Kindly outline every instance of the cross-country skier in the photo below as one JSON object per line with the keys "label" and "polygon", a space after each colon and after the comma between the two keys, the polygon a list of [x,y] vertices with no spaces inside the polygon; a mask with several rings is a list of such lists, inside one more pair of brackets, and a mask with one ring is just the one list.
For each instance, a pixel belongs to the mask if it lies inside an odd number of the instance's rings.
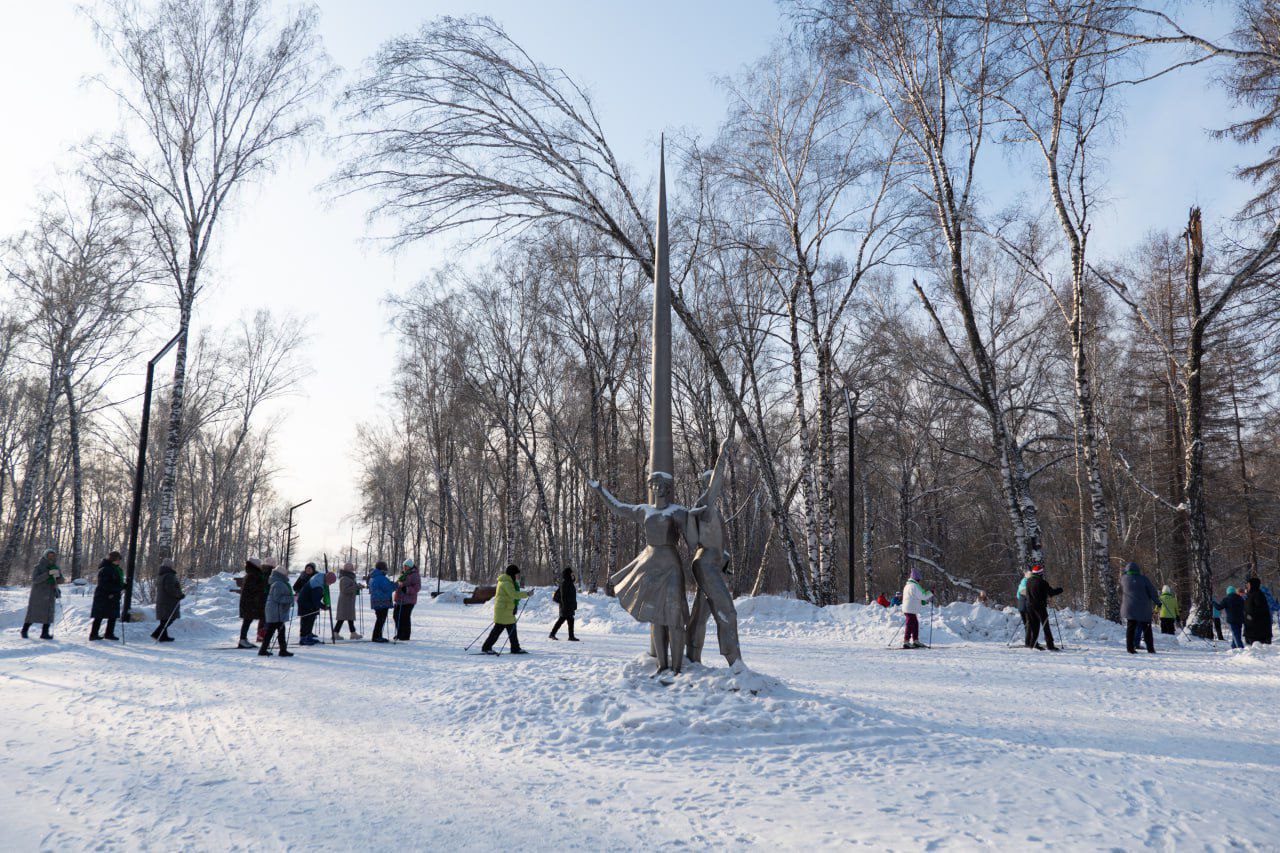
{"label": "cross-country skier", "polygon": [[530,593],[525,593],[520,589],[517,577],[520,573],[519,567],[513,564],[508,566],[497,582],[494,603],[494,625],[482,647],[482,652],[486,654],[497,654],[492,648],[503,631],[507,632],[510,642],[512,654],[525,654],[519,643],[516,627],[516,608],[519,601],[530,597]]}
{"label": "cross-country skier", "polygon": [[902,591],[902,607],[906,620],[904,635],[903,649],[914,649],[924,647],[919,641],[919,614],[923,604],[931,598],[932,594],[923,588],[920,582],[919,570],[913,568],[910,572],[909,578]]}
{"label": "cross-country skier", "polygon": [[1176,595],[1170,586],[1166,584],[1162,587],[1159,599],[1159,614],[1161,626],[1161,633],[1171,635],[1175,633],[1176,624],[1180,614]]}
{"label": "cross-country skier", "polygon": [[411,640],[412,622],[412,612],[417,602],[421,585],[421,576],[416,567],[413,558],[404,560],[401,572],[397,580],[394,598],[396,621],[396,639],[403,642]]}
{"label": "cross-country skier", "polygon": [[562,572],[561,580],[552,600],[558,605],[558,618],[550,632],[549,639],[558,640],[557,633],[561,626],[567,624],[569,641],[578,641],[574,632],[574,619],[577,607],[577,592],[573,572],[570,567],[565,567]]}
{"label": "cross-country skier", "polygon": [[1024,570],[1023,576],[1017,588],[1016,597],[1017,608],[1024,628],[1025,633],[1027,622],[1027,612],[1026,589],[1028,580],[1031,576],[1031,570]]}
{"label": "cross-country skier", "polygon": [[362,639],[355,626],[357,597],[359,591],[364,588],[356,579],[355,566],[351,563],[346,563],[340,572],[338,581],[339,593],[335,611],[336,624],[335,633],[339,635],[344,623],[349,626],[350,638],[354,640]]}
{"label": "cross-country skier", "polygon": [[31,624],[42,624],[41,639],[53,639],[50,628],[55,616],[56,600],[62,596],[57,586],[63,582],[63,576],[56,562],[57,550],[49,547],[32,571],[31,590],[21,635],[24,639],[28,638]]}
{"label": "cross-country skier", "polygon": [[1245,599],[1238,592],[1235,586],[1227,586],[1225,598],[1213,603],[1221,612],[1227,623],[1232,634],[1231,649],[1246,647],[1242,638],[1242,632],[1245,616]]}
{"label": "cross-country skier", "polygon": [[256,636],[260,642],[265,632],[265,609],[270,572],[257,557],[249,557],[246,561],[243,577],[240,588],[239,614],[241,619],[241,626],[238,647],[242,649],[256,648],[255,644],[248,640],[248,630],[255,621],[259,624]]}
{"label": "cross-country skier", "polygon": [[[1049,623],[1048,599],[1062,593],[1064,589],[1051,587],[1043,576],[1043,567],[1039,565],[1032,565],[1031,576],[1027,581],[1026,593],[1027,607],[1027,624],[1025,640],[1026,647],[1056,651]],[[1038,640],[1042,625],[1045,637],[1045,646],[1041,647]]]}
{"label": "cross-country skier", "polygon": [[1126,648],[1128,653],[1135,654],[1140,636],[1145,640],[1148,652],[1155,653],[1151,625],[1152,608],[1160,603],[1154,586],[1146,576],[1142,573],[1138,564],[1131,561],[1126,566],[1121,578],[1122,603],[1121,608],[1121,617],[1126,620]]}
{"label": "cross-country skier", "polygon": [[1270,610],[1259,579],[1251,576],[1246,584],[1244,623],[1245,644],[1261,643],[1268,645],[1272,643],[1272,630]]}
{"label": "cross-country skier", "polygon": [[370,605],[375,614],[375,620],[373,628],[372,643],[385,643],[389,642],[382,634],[388,612],[392,606],[394,593],[396,588],[395,583],[386,576],[386,562],[378,561],[369,579]]}
{"label": "cross-country skier", "polygon": [[185,596],[172,563],[166,560],[160,567],[156,582],[156,608],[157,626],[150,636],[158,642],[172,642],[175,640],[168,634],[168,626],[180,619],[180,602]]}
{"label": "cross-country skier", "polygon": [[289,620],[293,606],[294,596],[284,569],[273,567],[270,577],[269,587],[265,607],[265,616],[267,623],[264,639],[258,653],[261,657],[273,654],[268,650],[274,636],[278,637],[279,657],[292,657],[294,653],[288,652],[285,629],[285,625]]}
{"label": "cross-country skier", "polygon": [[[115,627],[120,614],[121,596],[125,588],[124,575],[121,565],[122,555],[117,551],[112,551],[102,562],[99,567],[91,611],[92,621],[89,640],[96,641],[103,639],[113,641],[119,640],[115,633]],[[101,623],[106,620],[106,634],[100,634]]]}

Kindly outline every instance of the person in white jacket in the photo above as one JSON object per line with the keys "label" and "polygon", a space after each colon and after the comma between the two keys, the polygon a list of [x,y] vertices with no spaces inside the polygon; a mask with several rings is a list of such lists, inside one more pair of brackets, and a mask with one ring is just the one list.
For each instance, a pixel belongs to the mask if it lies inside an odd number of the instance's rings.
{"label": "person in white jacket", "polygon": [[919,640],[919,614],[923,606],[933,595],[921,585],[918,569],[912,569],[908,580],[904,587],[902,595],[902,609],[906,619],[906,624],[904,635],[903,649],[923,648]]}

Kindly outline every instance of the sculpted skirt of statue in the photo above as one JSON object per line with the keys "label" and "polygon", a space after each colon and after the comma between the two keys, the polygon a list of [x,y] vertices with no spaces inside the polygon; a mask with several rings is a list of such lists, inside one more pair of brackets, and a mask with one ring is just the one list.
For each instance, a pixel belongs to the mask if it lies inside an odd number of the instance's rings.
{"label": "sculpted skirt of statue", "polygon": [[619,603],[636,621],[666,626],[683,626],[689,621],[682,561],[675,547],[664,544],[647,546],[632,562],[610,577]]}

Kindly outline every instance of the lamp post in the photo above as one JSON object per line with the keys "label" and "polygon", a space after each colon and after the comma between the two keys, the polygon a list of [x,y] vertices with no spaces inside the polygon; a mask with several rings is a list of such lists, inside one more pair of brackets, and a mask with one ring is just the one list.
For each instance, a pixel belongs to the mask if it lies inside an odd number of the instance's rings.
{"label": "lamp post", "polygon": [[286,537],[284,567],[286,576],[288,575],[291,555],[292,535],[292,518],[295,510],[311,502],[312,499],[308,499],[298,504],[289,507]]}
{"label": "lamp post", "polygon": [[182,335],[180,331],[158,352],[147,362],[143,407],[140,425],[140,434],[132,500],[124,598],[122,612],[122,626],[129,622],[134,587],[142,495],[145,477],[145,470],[149,433],[150,412],[155,366],[178,342]]}
{"label": "lamp post", "polygon": [[[846,386],[844,393],[848,416],[848,576],[848,603],[855,603],[855,481],[857,421],[856,411],[849,391]],[[869,589],[866,595],[869,599]]]}

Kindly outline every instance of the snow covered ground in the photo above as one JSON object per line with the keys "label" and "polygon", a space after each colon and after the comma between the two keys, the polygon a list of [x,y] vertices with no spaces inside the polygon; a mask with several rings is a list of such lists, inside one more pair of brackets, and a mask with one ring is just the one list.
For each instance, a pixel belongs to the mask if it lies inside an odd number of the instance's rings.
{"label": "snow covered ground", "polygon": [[625,850],[667,846],[699,849],[864,847],[871,849],[1280,849],[1279,654],[1272,649],[1231,652],[1157,636],[1158,656],[1127,656],[1117,629],[1088,615],[1060,614],[1068,651],[1055,655],[1004,646],[1017,615],[966,604],[938,611],[930,652],[885,649],[895,614],[851,604],[820,610],[773,597],[739,601],[748,674],[732,676],[710,648],[707,661],[665,688],[650,679],[643,631],[605,597],[582,596],[579,644],[546,639],[553,606],[542,590],[520,627],[529,657],[466,656],[461,649],[487,625],[489,609],[463,607],[456,589],[417,608],[412,644],[301,647],[290,661],[226,649],[234,637],[236,599],[227,576],[206,582],[188,599],[172,645],[155,646],[135,624],[128,644],[86,643],[89,598],[68,594],[52,643],[18,638],[26,590],[0,590],[0,843],[3,850],[550,849]]}

